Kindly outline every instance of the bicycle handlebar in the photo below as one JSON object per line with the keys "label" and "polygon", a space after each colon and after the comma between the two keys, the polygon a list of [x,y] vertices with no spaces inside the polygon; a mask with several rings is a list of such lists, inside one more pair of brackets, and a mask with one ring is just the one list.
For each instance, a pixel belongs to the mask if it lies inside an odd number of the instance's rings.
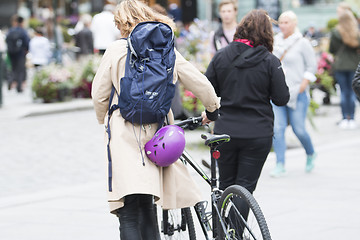
{"label": "bicycle handlebar", "polygon": [[192,117],[187,119],[174,124],[175,125],[180,127],[184,129],[194,130],[199,127],[202,126],[202,118],[201,116],[199,117]]}

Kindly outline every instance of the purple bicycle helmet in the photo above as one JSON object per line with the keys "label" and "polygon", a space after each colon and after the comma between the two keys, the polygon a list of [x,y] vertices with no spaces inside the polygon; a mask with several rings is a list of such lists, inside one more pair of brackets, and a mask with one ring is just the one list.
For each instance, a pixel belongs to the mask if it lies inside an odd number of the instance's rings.
{"label": "purple bicycle helmet", "polygon": [[181,155],[185,147],[185,138],[183,129],[175,125],[168,125],[163,127],[156,132],[152,139],[145,144],[145,152],[149,159],[157,165],[162,167],[166,167],[175,162]]}

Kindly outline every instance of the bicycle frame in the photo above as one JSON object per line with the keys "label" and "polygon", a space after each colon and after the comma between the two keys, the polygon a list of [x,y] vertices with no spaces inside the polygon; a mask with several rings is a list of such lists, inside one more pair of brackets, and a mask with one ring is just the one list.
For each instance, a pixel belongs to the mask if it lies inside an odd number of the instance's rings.
{"label": "bicycle frame", "polygon": [[[206,135],[202,135],[201,137],[206,140],[205,144],[210,147],[211,159],[211,179],[207,175],[195,161],[193,161],[191,156],[185,150],[180,158],[185,164],[187,163],[208,183],[211,188],[212,217],[212,231],[214,240],[217,236],[217,231],[215,230],[219,223],[220,223],[223,230],[227,238],[229,238],[225,225],[220,219],[221,219],[219,210],[217,206],[217,203],[221,196],[222,191],[217,188],[216,163],[216,159],[220,158],[220,152],[216,149],[220,144],[220,140],[230,141],[228,135],[226,139],[217,139],[213,138],[209,139]],[[185,129],[193,130],[202,125],[202,117],[194,117],[183,121],[175,125],[179,126]],[[196,206],[194,208],[202,229],[205,236],[207,240],[209,240],[208,232],[206,228],[207,226],[209,229],[209,219],[205,216],[201,216],[200,209],[199,211]]]}
{"label": "bicycle frame", "polygon": [[[205,211],[208,206],[200,202],[195,205],[194,208],[206,240],[210,240],[208,232],[212,231],[212,239],[219,239],[220,236],[223,239],[235,239],[238,235],[234,235],[237,231],[233,231],[234,224],[230,223],[229,222],[227,215],[232,207],[235,206],[235,211],[238,211],[237,207],[232,201],[232,196],[234,195],[244,199],[248,202],[248,206],[254,214],[258,228],[261,232],[263,239],[272,240],[266,223],[265,218],[258,204],[250,192],[246,189],[238,185],[234,185],[230,186],[223,191],[216,186],[218,182],[216,168],[216,159],[220,158],[220,153],[217,149],[220,145],[230,140],[230,136],[225,134],[219,135],[209,135],[202,134],[201,136],[205,141],[206,146],[210,147],[211,159],[211,174],[210,178],[203,170],[193,159],[185,149],[180,159],[185,164],[189,164],[209,185],[211,189],[211,204],[212,208],[211,213],[211,218]],[[185,129],[193,130],[202,125],[202,117],[193,117],[175,124],[176,125]],[[236,212],[240,218],[248,232],[255,239],[252,229],[243,217],[240,212]],[[218,206],[220,200],[223,206]],[[192,233],[196,234],[194,229],[192,227]],[[240,230],[241,236],[244,230]],[[210,219],[212,220],[212,224],[210,223]]]}
{"label": "bicycle frame", "polygon": [[[215,146],[210,146],[211,160],[211,179],[203,170],[192,158],[185,149],[180,159],[180,160],[190,165],[209,185],[211,188],[211,192],[212,214],[212,229],[213,239],[217,238],[217,233],[215,230],[218,223],[220,223],[225,233],[227,234],[225,230],[226,228],[223,222],[219,221],[220,217],[220,213],[216,203],[219,199],[222,191],[217,188],[216,160],[213,156],[213,152],[218,152]],[[208,232],[206,227],[209,220],[206,216],[201,216],[200,212],[194,207],[197,216],[206,239],[209,240]]]}

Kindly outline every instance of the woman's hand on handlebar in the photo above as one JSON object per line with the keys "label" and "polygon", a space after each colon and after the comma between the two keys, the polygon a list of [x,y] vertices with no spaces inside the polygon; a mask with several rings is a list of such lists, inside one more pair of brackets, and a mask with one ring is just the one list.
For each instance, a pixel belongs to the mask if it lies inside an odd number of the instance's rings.
{"label": "woman's hand on handlebar", "polygon": [[202,125],[203,125],[207,124],[211,122],[212,121],[208,119],[205,111],[203,111],[201,115],[202,119]]}

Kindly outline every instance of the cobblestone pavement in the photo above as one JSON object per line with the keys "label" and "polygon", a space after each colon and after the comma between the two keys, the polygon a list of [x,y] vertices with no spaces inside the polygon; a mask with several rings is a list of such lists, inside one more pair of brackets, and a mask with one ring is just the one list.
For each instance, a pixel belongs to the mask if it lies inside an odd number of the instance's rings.
{"label": "cobblestone pavement", "polygon": [[[31,117],[26,117],[30,111],[70,104],[50,105],[37,104],[31,101],[29,90],[21,95],[6,91],[4,95],[4,105],[0,110],[0,239],[9,240],[45,240],[84,239],[88,240],[103,239],[119,239],[117,218],[108,213],[106,201],[106,160],[103,145],[103,126],[97,124],[93,110],[69,112]],[[310,174],[304,173],[305,161],[305,154],[289,127],[287,134],[289,149],[286,154],[288,176],[278,179],[270,178],[269,174],[275,163],[275,155],[271,152],[265,165],[255,195],[261,206],[268,222],[274,240],[357,239],[360,232],[359,228],[360,222],[359,218],[360,210],[357,206],[360,199],[360,163],[359,159],[360,129],[344,131],[335,127],[341,113],[335,98],[332,106],[322,106],[314,120],[315,128],[308,126],[318,155],[314,172]],[[199,139],[200,131],[186,133],[190,153],[198,162],[208,156],[206,148],[202,147]],[[190,169],[192,175],[200,185],[204,196],[208,193],[208,186]],[[72,105],[80,103],[73,100]]]}

